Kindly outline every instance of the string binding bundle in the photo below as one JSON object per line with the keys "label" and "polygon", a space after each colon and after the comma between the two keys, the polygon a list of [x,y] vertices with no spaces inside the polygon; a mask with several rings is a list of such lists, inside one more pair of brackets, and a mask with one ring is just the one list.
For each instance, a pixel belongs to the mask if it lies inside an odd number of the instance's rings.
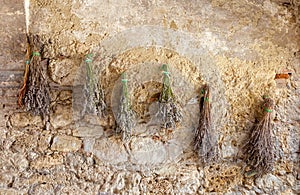
{"label": "string binding bundle", "polygon": [[49,79],[48,81],[47,71],[48,59],[42,59],[41,55],[42,51],[42,45],[39,39],[39,35],[33,35],[30,39],[28,35],[27,37],[28,46],[27,47],[25,68],[23,84],[19,92],[18,103],[20,107],[25,107],[25,110],[30,112],[35,115],[40,115],[44,121],[45,127],[48,131],[50,125],[49,118],[50,111],[49,110],[51,100],[50,98]]}
{"label": "string binding bundle", "polygon": [[250,136],[247,142],[244,146],[243,149],[245,160],[252,169],[245,174],[248,175],[251,173],[251,176],[259,177],[263,175],[272,171],[276,158],[276,154],[274,148],[275,147],[273,137],[273,125],[271,121],[272,113],[274,106],[274,101],[267,96],[263,96],[263,103],[262,105],[263,115],[259,123],[254,126],[250,134]]}
{"label": "string binding bundle", "polygon": [[194,145],[194,149],[197,153],[200,161],[201,162],[205,164],[210,162],[216,159],[217,157],[217,142],[216,135],[211,123],[211,116],[210,95],[210,90],[208,85],[204,85],[202,89],[201,88],[200,107],[200,112],[199,125],[197,129],[195,130]]}

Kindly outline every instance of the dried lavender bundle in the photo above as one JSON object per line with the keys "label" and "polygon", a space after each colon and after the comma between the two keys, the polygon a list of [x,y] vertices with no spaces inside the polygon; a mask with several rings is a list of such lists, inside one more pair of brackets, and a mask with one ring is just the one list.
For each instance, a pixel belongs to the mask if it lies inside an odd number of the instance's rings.
{"label": "dried lavender bundle", "polygon": [[194,150],[197,151],[200,161],[204,163],[207,163],[211,161],[216,158],[217,154],[216,149],[217,149],[217,145],[215,132],[211,124],[211,116],[210,111],[211,113],[210,100],[210,91],[208,85],[206,85],[202,88],[201,93],[202,97],[200,99],[200,114],[199,125],[197,129],[195,130],[194,145]]}
{"label": "dried lavender bundle", "polygon": [[245,155],[246,161],[256,173],[256,177],[262,176],[264,174],[271,172],[273,168],[276,156],[274,149],[274,142],[272,132],[271,113],[273,109],[274,105],[274,101],[268,97],[264,97],[264,101],[262,106],[264,114],[261,120],[258,124],[254,126],[249,138],[243,149]]}
{"label": "dried lavender bundle", "polygon": [[90,113],[96,114],[99,116],[104,116],[105,114],[106,108],[106,104],[104,100],[104,91],[101,86],[99,82],[98,75],[92,64],[93,56],[92,54],[88,54],[86,57],[85,61],[86,65],[86,73],[87,71],[86,79],[87,81],[85,86],[85,90],[87,98],[87,112]]}
{"label": "dried lavender bundle", "polygon": [[122,84],[122,88],[120,101],[119,110],[117,116],[117,127],[116,132],[122,134],[122,140],[125,141],[129,141],[131,137],[133,128],[134,128],[135,124],[134,117],[134,113],[131,107],[131,105],[128,92],[128,87],[127,82],[126,73],[122,73],[122,80],[121,78]]}
{"label": "dried lavender bundle", "polygon": [[26,81],[23,86],[20,92],[19,101],[19,105],[24,105],[26,110],[29,111],[35,115],[40,115],[43,119],[48,130],[49,126],[49,116],[50,112],[49,109],[51,100],[50,95],[49,83],[47,75],[47,70],[48,60],[42,60],[41,55],[42,45],[37,35],[34,35],[30,41],[32,50],[33,51],[31,56],[30,61],[27,61],[27,65],[25,71],[24,78],[24,82]]}
{"label": "dried lavender bundle", "polygon": [[182,114],[180,108],[176,105],[175,100],[175,99],[170,83],[170,74],[168,71],[168,65],[164,64],[162,67],[164,76],[163,79],[163,86],[162,91],[159,98],[159,109],[158,116],[162,121],[162,127],[165,128],[174,128],[176,127],[176,123],[181,121],[182,117]]}

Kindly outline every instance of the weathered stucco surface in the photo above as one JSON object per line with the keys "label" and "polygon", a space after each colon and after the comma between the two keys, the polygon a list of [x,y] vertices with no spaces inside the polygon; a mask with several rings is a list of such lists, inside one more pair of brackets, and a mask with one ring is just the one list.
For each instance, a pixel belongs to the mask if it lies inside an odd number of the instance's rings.
{"label": "weathered stucco surface", "polygon": [[[97,194],[103,192],[119,194],[271,194],[300,194],[300,162],[299,158],[300,130],[300,2],[296,0],[235,0],[171,1],[167,0],[145,1],[124,0],[112,1],[86,0],[30,0],[30,33],[40,35],[45,46],[44,57],[49,59],[48,69],[51,80],[51,111],[50,120],[51,126],[49,131],[44,131],[41,118],[25,112],[16,105],[16,95],[22,79],[25,47],[25,20],[23,2],[2,0],[1,5],[0,38],[2,43],[0,47],[0,107],[0,194]],[[259,106],[263,94],[269,94],[276,102],[273,119],[277,150],[280,156],[275,165],[273,172],[257,179],[246,177],[244,173],[246,165],[242,160],[241,148],[251,128],[260,115]],[[220,160],[210,166],[200,165],[192,149],[193,131],[197,127],[199,114],[197,99],[200,87],[207,82],[212,88],[212,109],[213,125],[217,130],[219,138]],[[93,115],[79,116],[85,101],[73,85],[80,85],[85,75],[82,69],[84,56],[90,52],[94,53],[95,57],[93,62],[101,71],[100,79],[106,93],[105,97],[109,107],[107,116],[101,119]],[[159,66],[164,63],[169,64],[173,79],[173,88],[184,114],[183,122],[173,131],[160,131],[155,121],[155,111],[157,107],[157,95],[161,86],[161,73]],[[139,117],[133,138],[128,144],[123,144],[113,131],[120,84],[120,75],[125,69],[128,73],[132,105]],[[274,79],[276,74],[290,72],[289,79]]]}

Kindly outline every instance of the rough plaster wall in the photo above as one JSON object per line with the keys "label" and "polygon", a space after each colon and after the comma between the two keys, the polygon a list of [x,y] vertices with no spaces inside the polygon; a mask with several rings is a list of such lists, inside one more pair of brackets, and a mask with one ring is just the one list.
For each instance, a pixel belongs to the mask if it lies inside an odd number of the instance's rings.
{"label": "rough plaster wall", "polygon": [[[1,38],[2,42],[0,55],[1,83],[0,154],[0,194],[66,194],[94,194],[101,192],[132,194],[206,194],[210,192],[233,194],[299,194],[299,131],[300,127],[299,74],[300,70],[299,37],[299,1],[266,0],[230,1],[217,0],[209,1],[123,1],[69,0],[62,1],[31,0],[31,18],[30,33],[42,35],[45,46],[45,57],[50,58],[49,75],[52,80],[51,131],[43,131],[40,118],[24,112],[15,106],[17,89],[21,81],[25,36],[24,12],[22,1],[2,1],[1,12]],[[104,119],[86,115],[83,120],[91,126],[80,126],[76,120],[76,101],[80,100],[72,90],[73,81],[80,81],[80,67],[83,56],[92,50],[98,58],[105,57],[105,61],[95,60],[96,65],[105,70],[101,78],[107,93],[107,102],[114,102],[113,90],[121,72],[125,70],[140,73],[133,78],[132,101],[146,102],[150,109],[149,97],[159,92],[152,88],[160,86],[159,77],[151,77],[159,72],[158,66],[163,63],[169,63],[174,74],[174,89],[184,110],[185,120],[174,132],[161,132],[139,125],[135,136],[128,146],[124,146],[116,136],[112,135],[111,129],[114,125],[112,113]],[[244,165],[238,152],[258,114],[258,106],[264,93],[273,97],[276,103],[274,115],[275,133],[281,156],[276,165],[273,173],[257,179],[245,178],[243,171]],[[192,133],[197,124],[197,104],[192,103],[203,83],[209,83],[212,87],[212,98],[214,124],[219,133],[219,143],[222,160],[216,164],[206,167],[199,165],[191,147]],[[274,80],[275,74],[286,70],[292,73],[288,80]],[[150,79],[158,82],[145,84],[144,89],[138,88],[137,84],[142,78],[146,82]],[[134,102],[135,109],[141,114],[147,109]],[[181,91],[180,81],[184,83],[185,91]]]}

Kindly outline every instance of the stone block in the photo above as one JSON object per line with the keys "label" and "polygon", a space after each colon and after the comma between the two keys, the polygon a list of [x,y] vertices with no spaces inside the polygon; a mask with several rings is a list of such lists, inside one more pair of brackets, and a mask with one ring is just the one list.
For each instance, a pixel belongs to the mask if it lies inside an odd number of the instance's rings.
{"label": "stone block", "polygon": [[118,141],[112,139],[112,140],[105,138],[101,139],[97,139],[94,144],[92,152],[101,160],[107,163],[116,164],[123,162],[126,162],[128,159],[128,155],[123,144],[118,143]]}
{"label": "stone block", "polygon": [[75,137],[64,135],[59,135],[55,137],[54,136],[53,143],[51,146],[51,149],[63,152],[67,152],[76,151],[80,149],[82,144],[82,141],[79,139]]}
{"label": "stone block", "polygon": [[50,168],[50,167],[58,165],[63,164],[63,156],[59,155],[55,155],[51,156],[46,156],[40,157],[31,162],[30,166],[33,168],[38,169],[46,168]]}
{"label": "stone block", "polygon": [[49,64],[50,74],[52,80],[57,83],[63,85],[72,85],[74,80],[74,77],[76,73],[78,62],[73,59],[65,58],[61,59],[59,59],[51,60]]}
{"label": "stone block", "polygon": [[162,142],[158,141],[154,141],[153,139],[149,138],[141,138],[137,139],[133,139],[131,143],[132,162],[138,164],[145,164],[143,165],[150,164],[158,164],[163,162],[166,160],[167,154],[166,150]]}
{"label": "stone block", "polygon": [[70,106],[56,105],[55,110],[55,111],[52,116],[51,114],[50,121],[52,126],[56,129],[56,128],[65,127],[70,124],[72,123],[73,116],[72,115],[72,111]]}
{"label": "stone block", "polygon": [[77,128],[73,131],[73,136],[78,137],[95,137],[97,138],[102,136],[103,134],[103,127],[98,125],[99,126],[81,126]]}
{"label": "stone block", "polygon": [[41,123],[42,121],[40,116],[34,116],[29,113],[23,112],[18,112],[20,113],[15,113],[11,115],[10,120],[11,123],[13,127],[22,128],[23,128],[30,125],[41,125]]}

